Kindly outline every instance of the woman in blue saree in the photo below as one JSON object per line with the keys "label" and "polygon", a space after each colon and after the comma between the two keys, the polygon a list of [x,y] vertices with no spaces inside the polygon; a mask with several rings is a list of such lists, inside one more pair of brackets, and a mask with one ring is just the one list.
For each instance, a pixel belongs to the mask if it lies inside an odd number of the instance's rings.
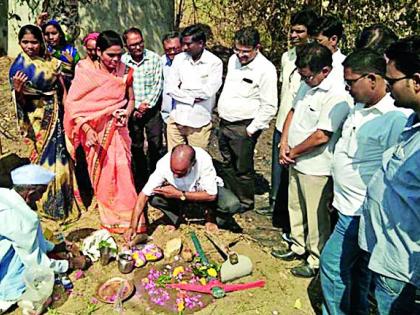
{"label": "woman in blue saree", "polygon": [[63,111],[58,91],[63,84],[60,73],[60,63],[59,59],[47,57],[41,29],[34,25],[26,25],[21,28],[18,35],[19,43],[22,50],[13,63],[9,72],[9,79],[12,86],[16,108],[19,127],[25,143],[30,147],[31,153],[29,158],[32,163],[40,165],[54,172],[56,177],[49,185],[47,191],[36,205],[37,209],[42,216],[61,222],[68,222],[76,220],[79,216],[83,208],[74,175],[72,162],[66,149],[64,133],[62,123]]}

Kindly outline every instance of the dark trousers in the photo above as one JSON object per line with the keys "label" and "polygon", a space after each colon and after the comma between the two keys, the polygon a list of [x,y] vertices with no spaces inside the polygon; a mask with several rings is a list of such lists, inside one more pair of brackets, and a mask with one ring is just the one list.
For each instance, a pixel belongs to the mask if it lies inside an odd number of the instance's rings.
{"label": "dark trousers", "polygon": [[[157,161],[162,157],[163,149],[163,123],[160,112],[160,106],[157,105],[146,112],[146,113],[141,119],[135,119],[131,118],[128,125],[131,139],[132,141],[131,149],[132,157],[132,167],[135,185],[138,192],[140,191],[147,181],[151,173],[155,170]],[[147,139],[147,157],[145,153],[144,148],[145,132]]]}
{"label": "dark trousers", "polygon": [[272,224],[277,227],[282,228],[283,232],[290,233],[290,223],[288,207],[288,195],[289,177],[289,173],[288,169],[279,163],[279,150],[278,146],[280,142],[281,138],[281,132],[276,129],[275,128],[273,136],[272,157],[271,191],[270,189],[270,205],[274,204],[274,212],[272,218]]}
{"label": "dark trousers", "polygon": [[154,207],[160,209],[174,225],[179,225],[182,221],[183,217],[197,219],[204,222],[205,218],[204,212],[207,210],[209,211],[213,211],[217,224],[224,226],[228,224],[233,220],[232,216],[240,210],[240,204],[238,198],[229,190],[223,187],[218,187],[217,202],[201,202],[203,203],[183,201],[176,199],[169,199],[156,195],[150,199],[150,204]]}
{"label": "dark trousers", "polygon": [[250,137],[247,135],[246,128],[252,120],[244,120],[235,122],[231,122],[221,119],[220,123],[219,144],[219,148],[223,159],[222,174],[226,187],[232,191],[238,198],[244,210],[250,210],[254,208],[254,197],[255,193],[254,174],[254,149],[261,131],[257,131]]}

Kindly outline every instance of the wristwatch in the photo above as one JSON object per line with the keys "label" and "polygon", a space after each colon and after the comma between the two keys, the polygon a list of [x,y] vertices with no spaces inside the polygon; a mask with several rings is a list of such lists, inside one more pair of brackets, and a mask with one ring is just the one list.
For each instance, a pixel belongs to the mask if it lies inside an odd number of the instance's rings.
{"label": "wristwatch", "polygon": [[185,191],[182,191],[180,198],[181,201],[185,201],[186,199]]}

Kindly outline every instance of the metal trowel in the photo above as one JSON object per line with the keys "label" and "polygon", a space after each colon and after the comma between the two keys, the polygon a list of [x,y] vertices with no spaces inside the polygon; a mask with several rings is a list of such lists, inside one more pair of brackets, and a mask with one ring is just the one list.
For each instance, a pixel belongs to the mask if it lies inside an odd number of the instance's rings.
{"label": "metal trowel", "polygon": [[220,273],[220,277],[222,282],[226,282],[246,276],[251,274],[253,269],[253,265],[251,259],[247,256],[238,254],[230,250],[230,247],[232,243],[227,246],[223,246],[218,242],[214,236],[206,232],[205,234],[209,241],[214,245],[225,261],[221,266]]}

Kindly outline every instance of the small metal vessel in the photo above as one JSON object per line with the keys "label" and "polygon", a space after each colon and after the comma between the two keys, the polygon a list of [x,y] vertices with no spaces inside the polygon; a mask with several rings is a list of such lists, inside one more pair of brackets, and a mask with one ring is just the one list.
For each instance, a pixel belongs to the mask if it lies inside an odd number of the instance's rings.
{"label": "small metal vessel", "polygon": [[132,254],[124,253],[120,253],[118,256],[118,267],[119,271],[123,274],[127,274],[131,272],[134,268],[135,261],[133,259],[131,255]]}

